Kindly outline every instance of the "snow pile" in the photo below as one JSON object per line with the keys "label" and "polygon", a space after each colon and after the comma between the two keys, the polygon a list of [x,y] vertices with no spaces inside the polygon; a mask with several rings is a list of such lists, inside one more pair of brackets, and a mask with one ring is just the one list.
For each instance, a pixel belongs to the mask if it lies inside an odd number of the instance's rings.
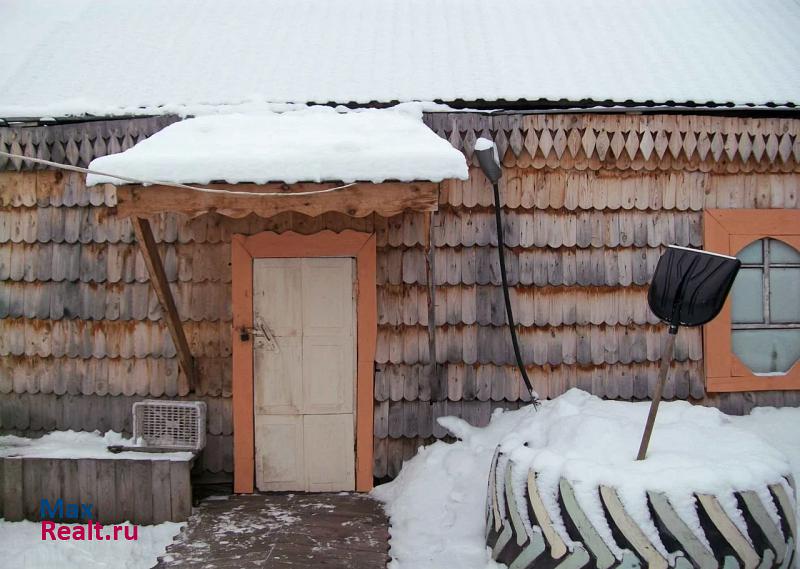
{"label": "snow pile", "polygon": [[800,441],[798,441],[798,433],[800,433],[800,408],[784,408],[762,407],[753,409],[750,415],[729,417],[734,425],[758,435],[768,441],[773,446],[783,452],[790,462],[795,481],[800,483]]}
{"label": "snow pile", "polygon": [[484,511],[490,463],[497,444],[513,463],[512,476],[519,485],[531,467],[539,473],[538,483],[550,515],[557,523],[561,517],[555,501],[558,479],[563,476],[572,482],[577,498],[609,542],[613,539],[605,523],[596,490],[599,483],[616,487],[628,513],[636,519],[657,546],[662,549],[646,505],[644,488],[667,493],[682,518],[699,534],[701,530],[693,507],[692,492],[714,493],[731,518],[743,528],[745,523],[737,509],[731,490],[753,490],[763,493],[765,484],[784,483],[782,476],[793,471],[785,455],[758,435],[771,439],[778,424],[782,439],[777,445],[792,449],[795,473],[800,466],[800,450],[788,438],[800,428],[800,409],[759,410],[748,418],[731,418],[713,408],[693,406],[685,402],[662,403],[646,461],[634,461],[650,402],[634,403],[605,401],[575,389],[554,400],[544,402],[538,412],[531,406],[512,412],[496,412],[487,428],[475,428],[454,417],[439,420],[461,440],[454,444],[434,443],[405,464],[397,480],[374,489],[375,497],[385,502],[391,521],[391,551],[395,568],[481,568],[493,565],[484,543]]}
{"label": "snow pile", "polygon": [[[265,183],[278,182],[368,181],[377,183],[389,180],[410,181],[439,181],[449,178],[467,179],[468,175],[466,160],[462,154],[424,125],[420,109],[405,105],[402,110],[367,110],[344,113],[326,106],[282,113],[238,114],[207,116],[189,119],[173,124],[124,152],[95,159],[90,164],[91,169],[148,181],[208,184],[213,181]],[[90,174],[87,178],[87,185],[102,183],[126,183],[115,178]]]}
{"label": "snow pile", "polygon": [[121,459],[156,460],[171,460],[180,461],[191,460],[194,455],[190,452],[160,452],[156,453],[128,451],[117,453],[112,453],[106,448],[111,445],[135,446],[131,439],[126,439],[119,433],[110,430],[103,435],[99,431],[89,432],[78,432],[70,431],[55,431],[38,438],[25,438],[12,435],[0,436],[0,457],[63,458]]}
{"label": "snow pile", "polygon": [[[386,504],[386,510],[391,519],[390,554],[393,558],[392,569],[466,569],[493,566],[484,541],[486,491],[491,460],[496,447],[500,440],[536,418],[536,412],[531,405],[518,411],[494,414],[490,425],[482,429],[474,428],[457,418],[447,417],[438,420],[461,440],[453,445],[441,442],[422,448],[414,458],[405,463],[398,477],[393,482],[374,488],[372,495]],[[542,406],[546,408],[551,403],[545,402]]]}
{"label": "snow pile", "polygon": [[[167,547],[184,524],[171,522],[150,526],[139,526],[137,540],[131,541],[122,539],[118,540],[66,541],[51,540],[43,541],[41,523],[28,521],[16,522],[8,522],[0,519],[0,550],[7,561],[17,569],[74,569],[79,567],[83,569],[149,569],[156,564],[158,556],[163,555]],[[57,524],[57,527],[66,526],[71,524]]]}

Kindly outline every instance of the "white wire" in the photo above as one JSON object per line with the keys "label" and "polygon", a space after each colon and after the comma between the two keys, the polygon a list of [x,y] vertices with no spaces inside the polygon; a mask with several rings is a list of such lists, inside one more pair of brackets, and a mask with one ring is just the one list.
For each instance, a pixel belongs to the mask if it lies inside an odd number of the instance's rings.
{"label": "white wire", "polygon": [[300,192],[255,192],[228,190],[195,186],[171,182],[144,180],[68,165],[42,159],[29,157],[0,151],[0,156],[25,160],[36,163],[50,166],[64,170],[110,177],[124,181],[144,185],[156,185],[187,189],[203,193],[220,194],[254,197],[287,197],[308,196],[329,193],[345,189],[357,185],[352,183],[325,189]]}

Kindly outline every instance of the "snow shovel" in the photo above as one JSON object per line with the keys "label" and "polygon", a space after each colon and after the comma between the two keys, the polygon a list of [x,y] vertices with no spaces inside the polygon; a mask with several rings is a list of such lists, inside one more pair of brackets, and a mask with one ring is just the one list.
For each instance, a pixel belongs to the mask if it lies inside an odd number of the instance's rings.
{"label": "snow shovel", "polygon": [[644,460],[646,454],[673,354],[675,339],[679,326],[699,326],[707,323],[717,316],[725,302],[741,264],[737,258],[709,252],[670,245],[659,260],[648,293],[648,304],[653,313],[668,326],[668,338],[661,358],[659,376],[637,457],[637,460]]}

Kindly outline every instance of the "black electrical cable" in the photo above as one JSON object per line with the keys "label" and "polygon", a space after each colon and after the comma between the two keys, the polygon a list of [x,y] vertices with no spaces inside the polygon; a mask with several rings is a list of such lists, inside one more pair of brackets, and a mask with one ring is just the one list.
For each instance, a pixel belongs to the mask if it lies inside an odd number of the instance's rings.
{"label": "black electrical cable", "polygon": [[539,402],[525,368],[520,351],[512,309],[510,298],[504,252],[505,246],[504,242],[499,189],[498,182],[493,183],[495,219],[497,231],[498,251],[502,286],[508,323],[510,329],[511,337],[517,365],[523,380],[528,390],[531,395],[533,404],[538,407]]}

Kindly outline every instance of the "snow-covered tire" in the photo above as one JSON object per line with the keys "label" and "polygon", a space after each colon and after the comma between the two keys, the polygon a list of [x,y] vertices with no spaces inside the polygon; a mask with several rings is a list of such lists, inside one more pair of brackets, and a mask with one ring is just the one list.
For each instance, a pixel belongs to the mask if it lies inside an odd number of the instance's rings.
{"label": "snow-covered tire", "polygon": [[538,493],[535,472],[530,472],[523,493],[531,530],[527,530],[513,493],[511,463],[498,450],[492,461],[487,495],[486,516],[486,541],[494,559],[512,569],[567,568],[597,567],[601,569],[642,567],[654,569],[731,568],[761,569],[794,567],[797,522],[792,499],[783,484],[770,485],[767,489],[778,512],[780,524],[776,524],[756,492],[735,492],[739,508],[743,514],[749,535],[744,537],[713,495],[696,495],[697,511],[704,532],[711,546],[710,552],[676,513],[666,496],[653,492],[647,492],[649,508],[662,542],[670,552],[676,554],[672,563],[660,553],[626,512],[614,489],[605,486],[598,489],[606,520],[616,543],[625,550],[621,559],[616,558],[579,505],[569,482],[562,478],[559,485],[558,498],[561,516],[570,539],[579,545],[569,548],[554,527]]}

